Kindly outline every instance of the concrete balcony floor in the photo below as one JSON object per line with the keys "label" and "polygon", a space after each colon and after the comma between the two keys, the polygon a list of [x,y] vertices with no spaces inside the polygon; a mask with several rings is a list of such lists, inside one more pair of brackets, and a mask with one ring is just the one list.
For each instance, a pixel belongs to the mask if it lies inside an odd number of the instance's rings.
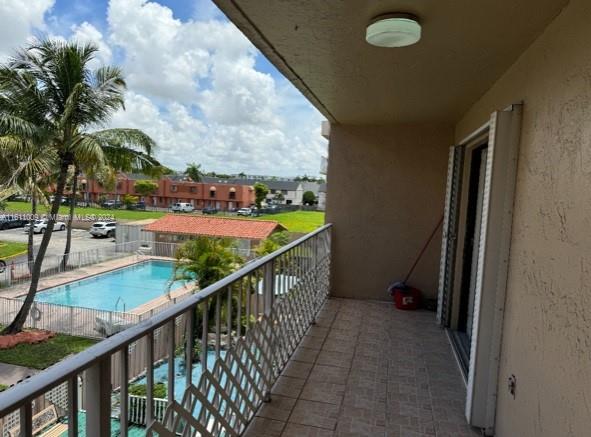
{"label": "concrete balcony floor", "polygon": [[475,436],[481,435],[465,423],[464,412],[465,387],[445,333],[436,326],[433,313],[424,311],[407,312],[396,310],[392,304],[344,299],[329,299],[321,311],[315,325],[311,327],[272,390],[272,401],[262,406],[244,435],[250,436],[317,437],[342,436],[415,437],[422,436],[454,437]]}

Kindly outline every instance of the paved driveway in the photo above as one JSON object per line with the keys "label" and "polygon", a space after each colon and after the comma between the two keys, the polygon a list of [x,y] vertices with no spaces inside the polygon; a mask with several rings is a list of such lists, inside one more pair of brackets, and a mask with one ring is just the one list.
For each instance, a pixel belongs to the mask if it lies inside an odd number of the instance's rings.
{"label": "paved driveway", "polygon": [[[115,245],[114,239],[110,238],[92,238],[87,230],[72,229],[72,252],[84,251],[90,249],[95,249]],[[46,256],[57,255],[62,255],[65,247],[66,237],[66,231],[54,231],[48,249]],[[23,228],[19,228],[0,231],[0,240],[4,241],[19,242],[27,243],[28,236],[23,230]],[[42,236],[41,234],[34,234],[34,242],[35,252],[37,252]],[[26,261],[26,254],[25,254],[10,260],[15,262]]]}
{"label": "paved driveway", "polygon": [[39,372],[39,370],[29,368],[5,363],[0,363],[0,384],[10,386],[19,382]]}

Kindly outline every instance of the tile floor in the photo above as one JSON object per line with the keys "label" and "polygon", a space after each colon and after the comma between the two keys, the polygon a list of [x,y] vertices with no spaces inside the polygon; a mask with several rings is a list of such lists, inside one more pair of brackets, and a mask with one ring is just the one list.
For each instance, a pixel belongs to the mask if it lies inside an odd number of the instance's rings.
{"label": "tile floor", "polygon": [[318,316],[316,325],[311,327],[272,390],[272,401],[262,406],[245,434],[249,437],[320,437],[341,436],[420,437],[425,436],[454,437],[477,436],[481,434],[467,426],[463,415],[465,387],[444,332],[435,325],[434,313],[421,311],[413,312],[397,311],[391,304],[347,299],[330,299]]}

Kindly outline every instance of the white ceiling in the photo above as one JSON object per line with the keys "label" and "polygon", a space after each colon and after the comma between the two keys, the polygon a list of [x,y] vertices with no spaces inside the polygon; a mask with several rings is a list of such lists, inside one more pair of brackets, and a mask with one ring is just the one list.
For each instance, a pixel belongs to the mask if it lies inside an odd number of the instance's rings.
{"label": "white ceiling", "polygon": [[[393,0],[385,1],[363,0],[214,0],[225,13],[312,102],[330,120],[342,123],[369,124],[426,121],[456,121],[495,81],[535,39],[568,2],[568,0]],[[398,49],[378,48],[365,43],[365,28],[371,18],[385,12],[409,12],[419,16],[423,26],[423,39],[414,46]]]}

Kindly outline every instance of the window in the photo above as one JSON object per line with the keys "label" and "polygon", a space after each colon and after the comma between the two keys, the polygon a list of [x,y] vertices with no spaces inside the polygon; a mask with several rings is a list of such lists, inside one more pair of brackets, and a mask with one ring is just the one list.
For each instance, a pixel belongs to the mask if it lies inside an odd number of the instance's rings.
{"label": "window", "polygon": [[216,196],[216,190],[210,190],[210,196],[211,198],[215,198]]}
{"label": "window", "polygon": [[178,190],[178,186],[176,185],[172,185],[171,188],[171,192],[177,192]]}
{"label": "window", "polygon": [[190,192],[192,193],[196,193],[197,189],[197,187],[193,186],[190,187]]}
{"label": "window", "polygon": [[233,187],[231,187],[229,191],[229,199],[236,199],[236,189]]}

